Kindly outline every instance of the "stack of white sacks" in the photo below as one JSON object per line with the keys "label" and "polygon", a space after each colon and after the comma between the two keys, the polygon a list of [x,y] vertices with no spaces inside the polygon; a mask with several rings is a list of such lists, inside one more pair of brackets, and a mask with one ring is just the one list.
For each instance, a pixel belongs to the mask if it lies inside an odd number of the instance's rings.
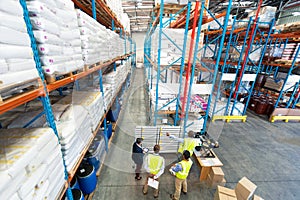
{"label": "stack of white sacks", "polygon": [[[184,41],[184,37],[185,29],[179,29],[163,28],[162,30],[163,32],[161,36],[161,47],[160,64],[163,65],[180,65],[181,63],[182,54]],[[159,43],[158,45],[159,37],[159,29],[156,29],[153,35],[151,46],[152,44],[151,53],[151,57],[154,58],[154,62],[157,63],[158,61],[158,51]],[[184,56],[185,62],[187,62],[189,56],[191,32],[190,30],[188,33],[186,44],[186,50]],[[198,48],[199,50],[202,46],[203,42],[204,34],[201,34],[199,40]],[[197,58],[200,59],[202,54],[203,50],[197,53]],[[196,28],[196,32],[197,34],[197,30]],[[195,44],[194,42],[194,46],[195,48]]]}
{"label": "stack of white sacks", "polygon": [[40,128],[36,129],[0,129],[0,143],[1,147],[0,162],[0,175],[1,179],[0,190],[0,199],[12,199],[16,200],[21,199],[57,199],[60,192],[65,183],[64,176],[64,169],[60,147],[56,136],[55,136],[51,128]]}
{"label": "stack of white sacks", "polygon": [[76,10],[77,14],[77,18],[81,36],[81,43],[83,59],[85,64],[88,65],[94,64],[101,61],[106,61],[122,55],[124,54],[124,41],[120,38],[118,34],[106,28],[91,17],[85,13],[79,10]]}
{"label": "stack of white sacks", "polygon": [[[177,98],[178,94],[178,86],[173,88],[171,84],[168,84],[160,83],[158,89],[158,99],[157,106],[158,104],[158,109],[165,111],[167,110],[171,111],[175,111],[176,109],[176,105],[177,101],[173,99]],[[152,108],[155,109],[156,101],[156,87],[152,87],[154,88],[150,91],[150,97],[152,101]]]}
{"label": "stack of white sacks", "polygon": [[80,35],[76,18],[76,14],[73,2],[68,0],[51,0],[47,1],[43,0],[33,0],[27,1],[27,5],[29,12],[31,24],[32,24],[35,38],[38,44],[38,50],[40,55],[43,68],[46,75],[61,74],[65,74],[79,69],[83,67],[83,63],[81,51]]}
{"label": "stack of white sacks", "polygon": [[[113,71],[104,75],[103,78],[103,82],[106,86],[107,84],[111,85],[111,93],[112,97],[116,96],[119,89],[125,80],[127,76],[130,71],[130,63],[131,62],[127,61],[126,62],[120,65],[116,68],[116,71]],[[111,102],[105,102],[108,104]],[[106,94],[108,92],[105,92],[105,96]]]}
{"label": "stack of white sacks", "polygon": [[19,2],[20,1],[0,1],[0,16],[2,20],[0,20],[0,83],[1,81],[0,90],[9,87],[15,84],[21,84],[25,82],[37,79],[39,77],[36,69],[35,64],[33,57],[33,53],[31,47],[31,43],[26,27],[23,17],[23,10]]}
{"label": "stack of white sacks", "polygon": [[92,131],[95,130],[99,122],[103,115],[103,103],[102,96],[100,92],[74,92],[72,96],[68,96],[59,101],[59,102],[53,106],[58,106],[71,105],[64,112],[60,117],[59,121],[57,122],[57,126],[61,141],[63,153],[66,161],[67,170],[69,171],[73,168],[77,161],[83,149],[88,143],[93,136]]}
{"label": "stack of white sacks", "polygon": [[117,17],[117,19],[122,19],[122,14],[124,14],[124,13],[122,5],[122,0],[106,0],[106,3],[107,5]]}

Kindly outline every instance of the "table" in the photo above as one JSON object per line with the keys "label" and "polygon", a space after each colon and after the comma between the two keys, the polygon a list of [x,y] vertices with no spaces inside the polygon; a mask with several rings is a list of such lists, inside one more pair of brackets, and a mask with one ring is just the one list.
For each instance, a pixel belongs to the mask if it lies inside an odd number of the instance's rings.
{"label": "table", "polygon": [[200,172],[200,181],[203,181],[207,179],[207,175],[208,175],[212,167],[219,167],[223,166],[222,162],[219,160],[215,153],[211,150],[212,154],[216,157],[212,158],[206,157],[201,157],[201,152],[199,151],[194,150],[194,154],[193,154],[196,160],[200,166],[201,167]]}

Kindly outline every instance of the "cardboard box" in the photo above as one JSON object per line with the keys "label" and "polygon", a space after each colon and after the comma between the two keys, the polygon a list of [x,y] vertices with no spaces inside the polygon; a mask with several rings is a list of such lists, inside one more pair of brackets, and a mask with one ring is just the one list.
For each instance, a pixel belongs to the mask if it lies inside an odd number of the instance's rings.
{"label": "cardboard box", "polygon": [[213,189],[217,188],[218,184],[220,186],[225,186],[226,182],[225,178],[223,178],[221,182],[214,182],[211,178],[209,174],[206,181],[208,187],[212,188]]}
{"label": "cardboard box", "polygon": [[214,200],[237,200],[236,195],[234,190],[226,188],[227,187],[217,186],[217,188],[214,198]]}
{"label": "cardboard box", "polygon": [[224,177],[224,173],[221,167],[212,167],[209,174],[211,179],[212,179],[213,182],[222,182],[222,181]]}
{"label": "cardboard box", "polygon": [[248,179],[245,177],[243,177],[237,184],[235,188],[236,195],[238,200],[250,200],[253,195],[257,187],[257,186]]}
{"label": "cardboard box", "polygon": [[254,195],[253,200],[264,200],[264,199],[256,195]]}

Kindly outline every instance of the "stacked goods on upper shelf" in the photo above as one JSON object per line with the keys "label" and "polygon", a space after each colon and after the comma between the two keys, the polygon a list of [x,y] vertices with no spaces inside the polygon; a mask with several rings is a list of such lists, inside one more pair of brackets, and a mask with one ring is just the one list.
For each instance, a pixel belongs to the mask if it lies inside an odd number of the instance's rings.
{"label": "stacked goods on upper shelf", "polygon": [[[164,28],[162,29],[163,33],[161,36],[161,49],[160,64],[163,65],[180,65],[182,56],[184,56],[185,62],[186,63],[188,62],[190,46],[191,37],[190,37],[192,32],[190,30],[188,33],[186,44],[186,50],[184,55],[182,55],[184,40],[184,34],[185,30],[183,29],[176,29]],[[155,59],[154,60],[157,64],[158,60],[158,47],[159,31],[160,30],[156,29],[152,37],[152,48],[151,57]],[[202,48],[204,34],[202,33],[199,40],[198,49]],[[197,53],[197,59],[198,57],[197,63],[199,61],[203,52],[203,50],[202,50]],[[192,55],[191,62],[193,61],[193,53]],[[197,34],[197,30],[196,28],[196,32]],[[194,42],[194,46],[195,48],[195,44]]]}
{"label": "stacked goods on upper shelf", "polygon": [[28,34],[27,33],[26,25],[23,18],[23,9],[18,1],[0,1],[0,16],[2,20],[0,22],[0,92],[3,99],[3,92],[7,91],[11,91],[19,86],[25,87],[23,86],[29,82],[35,85],[34,80],[38,79],[38,75],[33,57],[33,53],[31,47],[31,42]]}
{"label": "stacked goods on upper shelf", "polygon": [[60,0],[54,1],[33,0],[31,1],[27,1],[27,6],[29,11],[30,19],[32,25],[35,38],[38,44],[38,50],[40,55],[42,66],[47,77],[53,75],[62,75],[79,69],[83,67],[83,63],[81,51],[80,35],[76,18],[76,14],[73,2],[71,1]]}
{"label": "stacked goods on upper shelf", "polygon": [[[173,4],[186,5],[188,2],[188,0],[164,0],[164,4]],[[161,0],[155,0],[155,5],[162,3],[161,2]]]}
{"label": "stacked goods on upper shelf", "polygon": [[150,92],[150,97],[152,100],[152,108],[155,109],[155,106],[157,103],[159,111],[160,110],[167,111],[175,111],[176,109],[176,103],[177,103],[175,99],[177,98],[178,94],[178,84],[169,84],[159,83],[158,88],[158,95],[157,99],[158,101],[156,103],[156,87],[153,87],[151,91]]}
{"label": "stacked goods on upper shelf", "polygon": [[[283,60],[288,60],[292,61],[295,58],[298,47],[299,49],[300,44],[294,43],[288,43],[290,44],[286,44],[286,48],[283,50],[282,59]],[[296,59],[296,61],[300,61],[300,54],[299,54]]]}
{"label": "stacked goods on upper shelf", "polygon": [[130,29],[131,31],[130,26],[130,21],[129,17],[127,13],[122,13],[121,16],[121,20],[120,18],[121,22],[121,23],[124,27],[125,31],[130,33]]}
{"label": "stacked goods on upper shelf", "polygon": [[1,179],[0,192],[0,199],[57,199],[58,195],[65,183],[64,176],[64,169],[60,147],[57,138],[54,134],[52,129],[48,128],[38,128],[36,129],[1,129],[0,134],[0,143],[1,147],[0,162],[0,175]]}
{"label": "stacked goods on upper shelf", "polygon": [[[269,6],[265,6],[260,9],[259,16],[259,22],[264,22],[258,24],[258,27],[263,28],[269,28],[269,25],[264,23],[268,23],[272,21],[275,17],[277,9],[276,7]],[[242,19],[243,21],[248,20],[251,16],[254,20],[256,14],[256,10],[252,10],[254,11],[249,12],[247,17]],[[243,24],[238,24],[241,25],[247,26],[247,23],[241,23]],[[253,21],[252,22],[253,24]]]}
{"label": "stacked goods on upper shelf", "polygon": [[[116,70],[117,71],[112,71],[108,73],[103,76],[103,84],[107,86],[108,89],[110,85],[110,90],[104,92],[106,96],[107,93],[111,93],[112,98],[113,97],[117,95],[118,90],[121,86],[125,80],[130,70],[130,68],[131,66],[129,61],[127,61],[117,67]],[[109,99],[109,102],[106,102],[107,105],[110,104],[112,99]]]}
{"label": "stacked goods on upper shelf", "polygon": [[119,35],[112,31],[107,29],[102,25],[97,22],[92,18],[80,10],[76,10],[77,14],[78,24],[80,28],[81,39],[81,43],[83,58],[86,65],[90,65],[102,61],[106,61],[122,55],[124,54],[124,42],[119,36]]}

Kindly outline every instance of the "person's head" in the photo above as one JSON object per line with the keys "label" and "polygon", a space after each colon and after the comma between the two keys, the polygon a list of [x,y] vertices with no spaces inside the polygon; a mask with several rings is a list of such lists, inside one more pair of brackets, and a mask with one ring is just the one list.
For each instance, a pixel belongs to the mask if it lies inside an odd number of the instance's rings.
{"label": "person's head", "polygon": [[160,149],[160,145],[156,144],[157,145],[154,145],[153,149],[154,153],[159,153]]}
{"label": "person's head", "polygon": [[137,144],[141,144],[143,140],[142,138],[137,138],[136,141]]}
{"label": "person's head", "polygon": [[188,137],[193,138],[194,138],[194,133],[191,129],[188,133]]}
{"label": "person's head", "polygon": [[190,152],[186,150],[184,150],[183,153],[183,159],[188,160],[190,157]]}

